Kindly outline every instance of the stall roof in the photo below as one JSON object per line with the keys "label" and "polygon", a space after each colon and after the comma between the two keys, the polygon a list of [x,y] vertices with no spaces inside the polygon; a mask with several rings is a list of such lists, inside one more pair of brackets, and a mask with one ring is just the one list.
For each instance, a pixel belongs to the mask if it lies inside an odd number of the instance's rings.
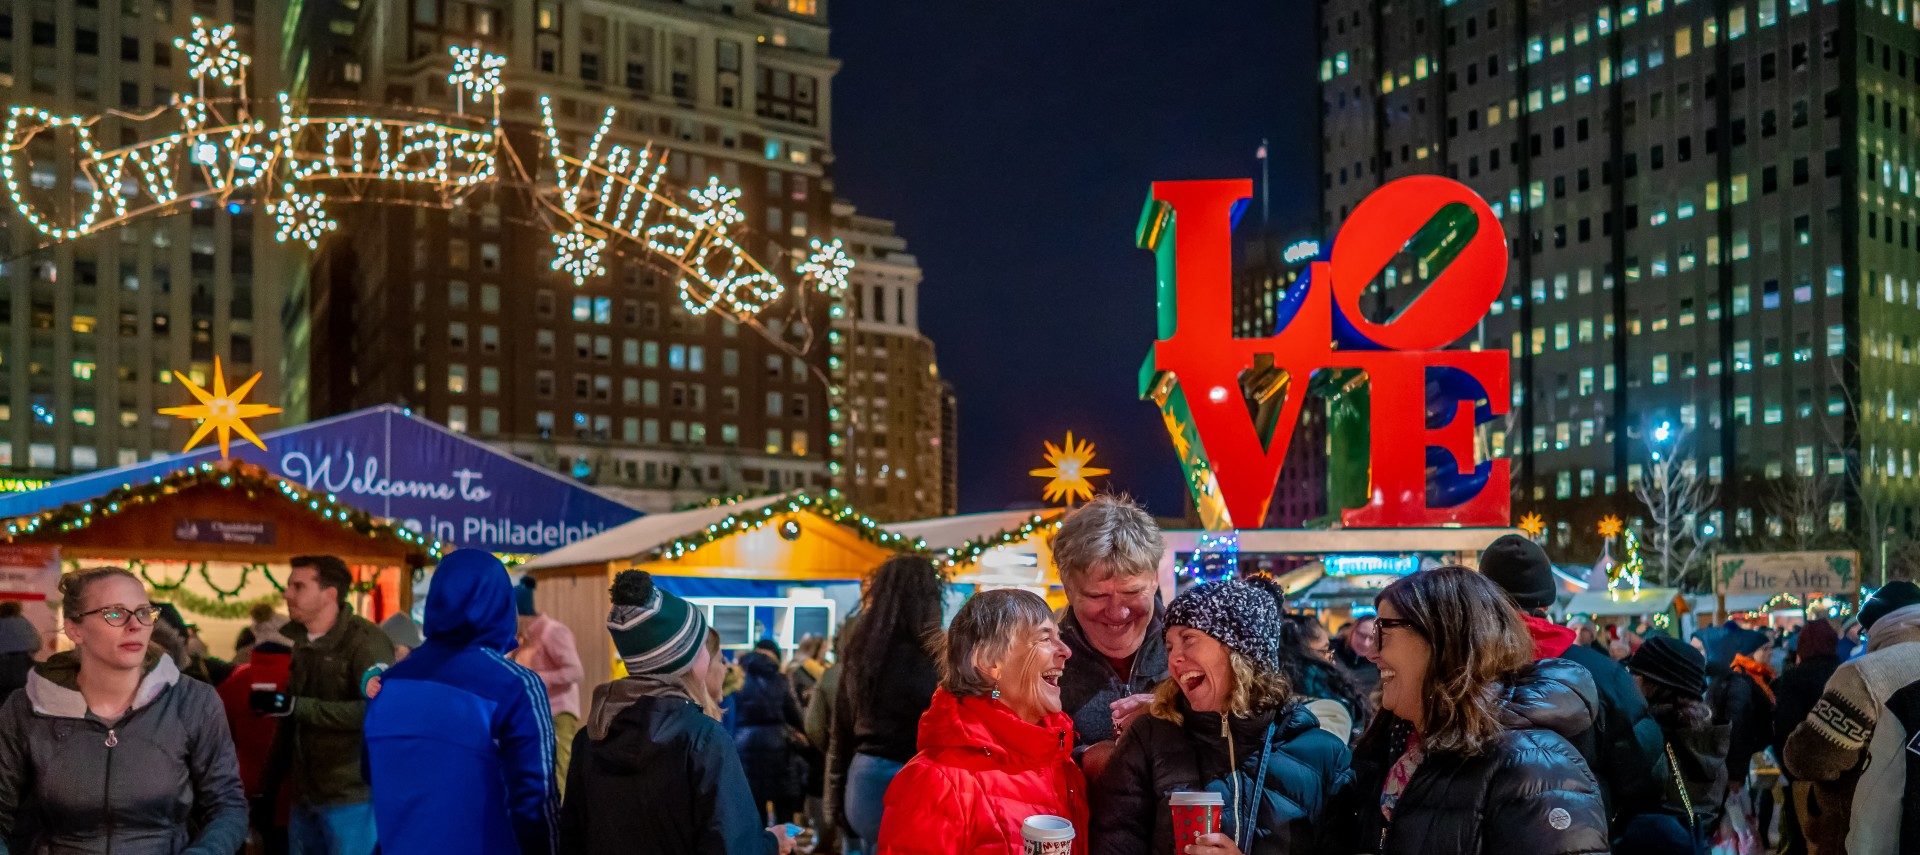
{"label": "stall roof", "polygon": [[[387,404],[265,433],[266,452],[242,442],[233,448],[232,457],[261,467],[306,489],[334,495],[354,508],[399,521],[443,542],[507,553],[536,553],[583,539],[640,516],[640,511],[568,478]],[[0,517],[18,517],[101,496],[117,488],[218,459],[218,451],[212,447],[71,477],[32,491],[0,497]]]}
{"label": "stall roof", "polygon": [[645,556],[683,536],[706,528],[736,514],[758,511],[789,498],[790,493],[667,513],[652,514],[612,528],[597,535],[540,555],[521,566],[528,571],[630,560]]}
{"label": "stall roof", "polygon": [[956,549],[975,542],[983,542],[1031,523],[1058,520],[1065,511],[1059,508],[1020,509],[931,518],[888,525],[889,529],[911,539],[923,540],[926,548],[932,550]]}

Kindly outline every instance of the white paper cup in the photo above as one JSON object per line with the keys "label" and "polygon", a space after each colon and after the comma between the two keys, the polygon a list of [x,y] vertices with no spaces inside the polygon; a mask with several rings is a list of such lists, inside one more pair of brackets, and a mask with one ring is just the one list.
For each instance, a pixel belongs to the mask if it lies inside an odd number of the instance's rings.
{"label": "white paper cup", "polygon": [[1075,832],[1070,820],[1052,815],[1035,815],[1027,818],[1022,825],[1022,834],[1024,842],[1023,855],[1072,855]]}

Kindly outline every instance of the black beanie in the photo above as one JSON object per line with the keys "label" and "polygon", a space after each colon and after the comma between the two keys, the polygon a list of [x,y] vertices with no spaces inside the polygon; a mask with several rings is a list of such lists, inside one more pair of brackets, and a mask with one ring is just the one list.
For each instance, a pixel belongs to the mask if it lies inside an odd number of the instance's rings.
{"label": "black beanie", "polygon": [[1859,618],[1860,625],[1863,631],[1870,632],[1874,623],[1892,611],[1909,606],[1920,604],[1920,587],[1913,582],[1905,580],[1894,580],[1879,589],[1860,609]]}
{"label": "black beanie", "polygon": [[1687,697],[1697,699],[1703,698],[1706,690],[1705,660],[1702,654],[1691,646],[1677,641],[1664,635],[1654,635],[1646,639],[1635,652],[1622,662],[1626,668],[1649,682],[1672,689]]}
{"label": "black beanie", "polygon": [[1509,534],[1496,539],[1480,556],[1479,569],[1485,576],[1505,590],[1518,607],[1529,610],[1550,607],[1556,600],[1558,589],[1548,556],[1538,544],[1522,536]]}

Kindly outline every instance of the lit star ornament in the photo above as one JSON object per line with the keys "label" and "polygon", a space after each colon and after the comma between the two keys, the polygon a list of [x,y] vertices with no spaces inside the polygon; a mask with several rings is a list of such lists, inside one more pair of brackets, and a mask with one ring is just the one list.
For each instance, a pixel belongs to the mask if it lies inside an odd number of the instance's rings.
{"label": "lit star ornament", "polygon": [[1537,539],[1543,535],[1547,527],[1544,517],[1537,512],[1529,512],[1522,517],[1517,527],[1526,532],[1530,537]]}
{"label": "lit star ornament", "polygon": [[1063,501],[1070,504],[1078,497],[1083,500],[1093,498],[1093,487],[1087,478],[1110,474],[1110,470],[1089,465],[1095,453],[1094,444],[1083,440],[1077,443],[1069,430],[1063,446],[1056,446],[1049,441],[1044,442],[1046,452],[1044,456],[1049,466],[1030,470],[1031,475],[1050,479],[1043,489],[1043,499],[1047,501]]}
{"label": "lit star ornament", "polygon": [[230,24],[216,28],[207,27],[202,18],[196,16],[191,19],[192,29],[188,36],[174,39],[174,45],[186,52],[190,77],[197,79],[216,79],[228,86],[235,86],[243,79],[246,67],[250,65],[250,57],[242,51],[234,38],[234,26]]}
{"label": "lit star ornament", "polygon": [[1605,538],[1611,538],[1619,536],[1623,530],[1623,522],[1619,516],[1610,515],[1600,520],[1597,530],[1599,535]]}
{"label": "lit star ornament", "polygon": [[586,279],[606,274],[606,270],[600,260],[600,254],[607,242],[587,235],[582,225],[575,222],[572,231],[554,234],[551,238],[556,247],[556,253],[551,265],[552,269],[564,272],[571,276],[577,285],[584,284]]}
{"label": "lit star ornament", "polygon": [[478,105],[485,96],[499,92],[501,71],[506,63],[506,56],[486,53],[477,45],[470,47],[449,46],[448,51],[453,60],[453,68],[446,80],[461,92],[461,104],[470,100]]}
{"label": "lit star ornament", "polygon": [[213,374],[214,390],[209,393],[185,375],[173,371],[173,375],[200,402],[196,405],[162,408],[158,413],[201,422],[182,451],[190,451],[210,433],[216,432],[222,459],[229,457],[230,434],[236,433],[263,451],[267,448],[256,433],[247,425],[245,420],[282,412],[281,408],[266,404],[241,403],[262,376],[259,371],[231,393],[227,389],[220,360],[217,356],[214,361]]}
{"label": "lit star ornament", "polygon": [[276,240],[281,242],[298,241],[306,243],[310,249],[316,249],[320,237],[338,227],[338,223],[327,214],[324,204],[327,195],[319,192],[309,194],[297,192],[292,185],[286,185],[287,196],[270,204],[269,209],[277,224]]}
{"label": "lit star ornament", "polygon": [[796,267],[796,273],[804,277],[814,277],[817,290],[837,298],[845,295],[849,286],[848,275],[855,266],[855,261],[845,253],[842,240],[836,238],[830,241],[825,241],[815,238],[810,241],[811,253],[806,261]]}
{"label": "lit star ornament", "polygon": [[723,185],[717,177],[710,177],[706,187],[691,189],[688,194],[694,204],[685,218],[697,229],[710,229],[720,234],[726,234],[729,227],[744,222],[745,217],[738,206],[742,193],[740,189]]}

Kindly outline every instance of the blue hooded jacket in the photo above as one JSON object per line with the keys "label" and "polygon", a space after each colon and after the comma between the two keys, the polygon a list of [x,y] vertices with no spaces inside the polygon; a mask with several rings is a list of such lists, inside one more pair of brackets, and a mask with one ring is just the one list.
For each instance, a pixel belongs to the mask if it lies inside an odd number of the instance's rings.
{"label": "blue hooded jacket", "polygon": [[366,711],[365,731],[375,813],[382,851],[391,855],[456,852],[474,855],[551,854],[557,850],[558,791],[555,776],[555,738],[544,684],[534,672],[506,658],[518,635],[512,583],[502,563],[486,551],[461,549],[441,560],[426,601],[423,645],[383,674],[381,689]]}

